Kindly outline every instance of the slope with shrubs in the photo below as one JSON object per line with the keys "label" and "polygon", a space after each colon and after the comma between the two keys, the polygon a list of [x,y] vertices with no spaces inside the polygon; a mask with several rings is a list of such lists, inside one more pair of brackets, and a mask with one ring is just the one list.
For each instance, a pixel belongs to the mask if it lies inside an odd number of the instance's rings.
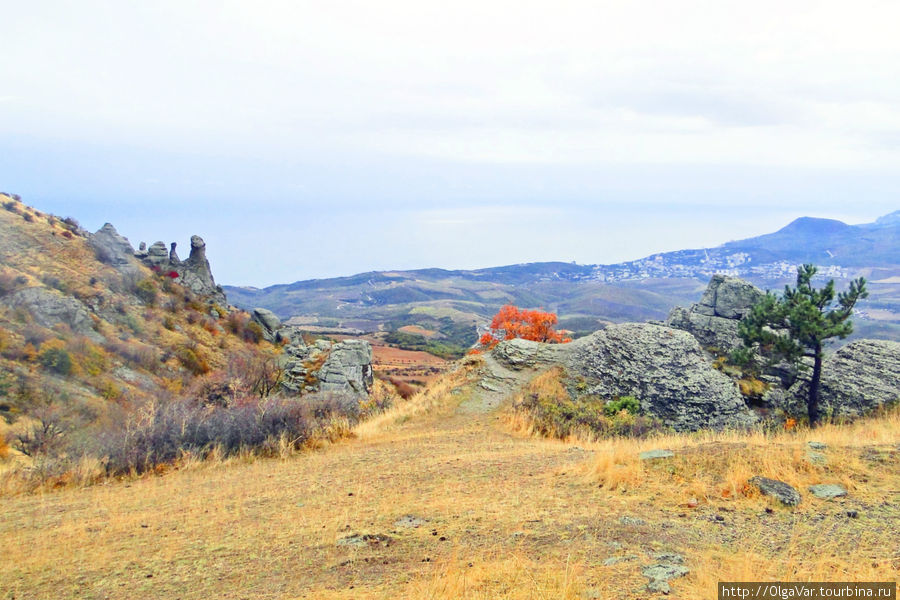
{"label": "slope with shrubs", "polygon": [[294,402],[269,396],[278,389],[280,348],[263,340],[261,328],[244,312],[195,295],[164,273],[157,273],[136,262],[120,270],[102,261],[76,220],[45,214],[22,203],[16,196],[0,195],[0,419],[3,423],[0,471],[5,471],[7,487],[17,489],[70,479],[78,464],[92,463],[91,477],[144,471],[188,454],[207,453],[215,446],[229,453],[249,448],[269,450],[286,440],[297,448],[331,425],[333,417],[357,419],[361,411],[356,400],[336,397],[309,399],[302,408]]}

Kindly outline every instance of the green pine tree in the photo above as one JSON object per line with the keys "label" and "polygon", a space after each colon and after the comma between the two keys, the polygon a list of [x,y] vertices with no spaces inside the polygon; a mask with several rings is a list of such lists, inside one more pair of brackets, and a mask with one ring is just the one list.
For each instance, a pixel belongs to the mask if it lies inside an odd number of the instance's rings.
{"label": "green pine tree", "polygon": [[809,386],[807,405],[810,425],[815,425],[820,419],[819,394],[823,357],[823,343],[830,338],[846,338],[853,330],[850,318],[856,302],[868,296],[865,279],[861,277],[851,282],[848,290],[837,295],[837,304],[833,305],[835,298],[834,280],[829,281],[822,289],[814,289],[810,283],[818,268],[808,263],[798,267],[796,287],[786,286],[784,292],[780,297],[770,292],[756,304],[739,325],[739,334],[744,343],[744,348],[735,355],[738,360],[747,361],[755,349],[773,363],[783,359],[799,369],[808,368],[802,358],[812,358],[813,370]]}

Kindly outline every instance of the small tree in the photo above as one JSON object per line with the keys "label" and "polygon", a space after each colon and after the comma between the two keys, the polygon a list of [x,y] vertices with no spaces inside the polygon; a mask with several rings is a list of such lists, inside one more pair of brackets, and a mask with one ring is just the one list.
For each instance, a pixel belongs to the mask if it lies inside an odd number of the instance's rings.
{"label": "small tree", "polygon": [[807,406],[810,425],[815,425],[820,418],[819,401],[819,390],[823,358],[823,344],[830,338],[846,338],[853,330],[850,316],[857,301],[868,296],[865,279],[861,277],[851,282],[848,290],[837,295],[837,306],[833,306],[835,295],[834,280],[830,280],[822,289],[812,288],[811,281],[818,269],[810,263],[798,267],[796,288],[786,286],[783,295],[779,297],[770,292],[757,303],[739,325],[739,334],[745,346],[735,354],[740,363],[750,360],[752,350],[757,349],[773,362],[783,358],[800,370],[808,368],[802,358],[811,358],[813,362],[813,371],[809,386]]}
{"label": "small tree", "polygon": [[554,343],[566,343],[572,341],[553,329],[558,321],[557,314],[536,310],[521,310],[513,305],[505,305],[494,317],[490,326],[490,332],[485,333],[479,340],[479,344],[486,348],[493,348],[501,340],[508,340],[518,338],[535,341]]}

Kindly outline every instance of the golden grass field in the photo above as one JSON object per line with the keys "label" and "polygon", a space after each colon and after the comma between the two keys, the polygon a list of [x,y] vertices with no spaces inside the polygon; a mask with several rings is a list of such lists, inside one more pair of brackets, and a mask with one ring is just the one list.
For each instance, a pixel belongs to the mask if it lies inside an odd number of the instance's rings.
{"label": "golden grass field", "polygon": [[[3,499],[0,539],[6,554],[0,564],[0,598],[291,598],[556,599],[652,597],[639,570],[658,552],[680,552],[691,573],[671,581],[673,598],[714,599],[717,580],[895,580],[900,569],[900,411],[847,426],[786,432],[771,436],[730,434],[676,435],[650,440],[553,441],[530,436],[528,424],[505,409],[481,411],[478,365],[470,361],[410,400],[359,426],[352,438],[279,459],[192,463],[163,475]],[[746,488],[746,479],[758,473],[796,484],[804,496],[799,507],[788,510]],[[847,498],[822,502],[805,491],[807,484],[841,482],[850,491]],[[803,459],[807,440],[827,442],[827,465],[813,466]],[[667,447],[677,452],[673,459],[641,463],[638,451]],[[337,543],[354,534],[378,536],[354,546]],[[606,558],[630,555],[636,558],[605,567]],[[421,518],[419,527],[404,526],[403,517]]]}

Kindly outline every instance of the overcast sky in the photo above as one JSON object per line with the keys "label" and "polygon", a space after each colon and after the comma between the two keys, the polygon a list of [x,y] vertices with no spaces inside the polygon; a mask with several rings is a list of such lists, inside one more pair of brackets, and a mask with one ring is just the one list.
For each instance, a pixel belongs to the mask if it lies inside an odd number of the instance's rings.
{"label": "overcast sky", "polygon": [[204,236],[218,282],[258,286],[379,269],[429,267],[466,268],[545,260],[610,263],[667,250],[706,246],[775,230],[799,215],[814,215],[861,223],[900,208],[900,6],[899,2],[555,1],[407,1],[55,2],[1,0],[4,32],[0,40],[0,190],[19,193],[27,203],[63,216],[72,215],[93,231],[109,220],[136,245],[141,241],[177,241],[186,255],[191,233]]}

